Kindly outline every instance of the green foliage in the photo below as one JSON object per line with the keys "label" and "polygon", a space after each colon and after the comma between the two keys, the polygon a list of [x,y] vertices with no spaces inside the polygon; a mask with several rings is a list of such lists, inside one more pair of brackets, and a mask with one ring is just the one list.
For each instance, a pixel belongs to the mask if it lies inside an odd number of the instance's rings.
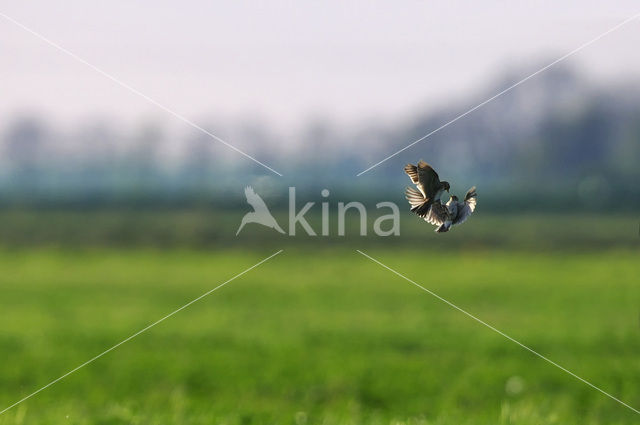
{"label": "green foliage", "polygon": [[[636,414],[346,247],[335,250],[306,247],[288,250],[18,406],[0,416],[0,424],[383,424],[637,424]],[[3,250],[0,255],[0,383],[1,409],[264,258],[274,251],[263,250],[60,250]],[[483,250],[448,251],[438,254],[432,250],[367,248],[365,243],[357,247],[637,408],[640,404],[640,380],[638,310],[640,265],[635,251],[621,250],[578,253],[542,253]]]}
{"label": "green foliage", "polygon": [[[150,209],[140,210],[0,210],[0,247],[10,248],[40,246],[79,249],[102,247],[139,247],[159,249],[193,248],[202,249],[254,248],[258,247],[278,249],[284,246],[346,246],[358,248],[371,245],[400,247],[417,246],[427,250],[487,250],[494,249],[561,250],[598,250],[606,248],[637,248],[640,243],[638,231],[640,220],[637,216],[618,214],[614,211],[607,215],[581,214],[557,214],[499,215],[486,213],[482,204],[465,226],[455,228],[447,235],[436,235],[432,227],[406,209],[401,211],[401,236],[377,238],[373,230],[373,221],[382,214],[388,214],[388,209],[377,213],[375,207],[369,208],[368,237],[359,237],[359,215],[353,212],[347,214],[345,237],[338,236],[336,206],[330,214],[330,237],[308,237],[299,225],[295,237],[283,235],[257,224],[248,224],[236,238],[236,233],[242,217],[251,208],[233,211],[203,209],[165,210]],[[306,217],[316,233],[320,234],[321,226],[320,205],[316,206]],[[275,217],[284,229],[288,230],[288,212],[274,211]]]}

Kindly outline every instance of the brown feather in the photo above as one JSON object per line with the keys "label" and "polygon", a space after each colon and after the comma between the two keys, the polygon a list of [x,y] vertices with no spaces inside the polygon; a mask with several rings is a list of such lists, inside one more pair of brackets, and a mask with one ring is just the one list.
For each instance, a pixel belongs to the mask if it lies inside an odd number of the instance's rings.
{"label": "brown feather", "polygon": [[405,173],[408,175],[414,184],[418,184],[419,180],[418,179],[418,171],[416,166],[412,164],[407,164],[404,168]]}

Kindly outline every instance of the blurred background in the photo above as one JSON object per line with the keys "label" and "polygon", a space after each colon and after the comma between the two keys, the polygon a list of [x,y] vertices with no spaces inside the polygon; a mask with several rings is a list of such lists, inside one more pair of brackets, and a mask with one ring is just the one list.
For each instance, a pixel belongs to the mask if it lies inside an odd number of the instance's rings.
{"label": "blurred background", "polygon": [[[8,359],[0,369],[2,405],[13,402],[175,308],[284,246],[284,254],[165,326],[1,416],[0,423],[167,423],[633,423],[634,413],[435,302],[353,251],[361,248],[413,278],[430,275],[424,284],[535,347],[631,404],[640,405],[638,246],[640,239],[640,58],[633,49],[640,43],[640,20],[635,20],[361,176],[355,175],[638,12],[636,2],[484,2],[482,7],[461,2],[345,3],[218,3],[194,2],[24,3],[2,4],[1,12],[282,173],[279,177],[0,16],[0,311],[0,351]],[[286,229],[289,185],[297,188],[298,203],[317,202],[307,217],[319,233],[321,190],[327,188],[334,217],[338,202],[360,201],[372,207],[386,200],[405,208],[403,165],[425,158],[461,197],[472,184],[478,186],[479,206],[472,220],[443,237],[402,208],[400,237],[359,237],[357,216],[349,216],[347,237],[339,237],[332,217],[331,237],[289,237],[252,224],[235,237],[242,216],[249,211],[242,189],[252,184]]]}

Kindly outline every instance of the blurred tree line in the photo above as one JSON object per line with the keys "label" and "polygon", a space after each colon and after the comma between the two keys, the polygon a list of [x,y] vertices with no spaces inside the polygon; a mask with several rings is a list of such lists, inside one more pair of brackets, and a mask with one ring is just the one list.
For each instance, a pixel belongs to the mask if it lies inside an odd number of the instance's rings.
{"label": "blurred tree line", "polygon": [[133,205],[174,206],[203,205],[221,208],[245,207],[241,188],[251,183],[260,191],[277,193],[274,199],[284,205],[287,186],[294,185],[318,198],[321,188],[329,188],[336,197],[365,200],[388,199],[403,202],[403,187],[409,182],[402,171],[403,164],[423,158],[436,167],[442,178],[453,182],[453,191],[462,196],[468,187],[477,184],[484,208],[499,210],[571,211],[576,209],[601,210],[635,210],[640,204],[640,92],[634,82],[627,81],[604,87],[591,85],[571,69],[558,67],[534,78],[359,177],[355,175],[522,78],[522,73],[512,72],[481,93],[465,99],[453,99],[435,110],[414,114],[398,122],[365,122],[346,128],[334,125],[329,119],[315,119],[292,134],[278,136],[258,120],[229,123],[206,122],[201,125],[285,175],[282,179],[195,130],[170,132],[162,122],[148,122],[128,129],[107,121],[86,122],[70,130],[63,130],[36,116],[21,116],[6,124],[0,138],[0,203],[4,206],[76,206]]}

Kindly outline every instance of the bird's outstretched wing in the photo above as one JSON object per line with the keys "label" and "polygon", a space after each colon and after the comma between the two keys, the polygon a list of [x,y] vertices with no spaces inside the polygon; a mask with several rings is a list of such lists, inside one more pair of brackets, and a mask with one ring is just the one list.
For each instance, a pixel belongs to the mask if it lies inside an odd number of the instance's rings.
{"label": "bird's outstretched wing", "polygon": [[453,224],[460,224],[466,221],[469,217],[475,210],[477,202],[477,197],[476,188],[474,185],[467,193],[465,197],[464,202],[458,202],[458,213]]}
{"label": "bird's outstretched wing", "polygon": [[451,220],[449,212],[447,207],[439,202],[427,202],[419,191],[408,186],[405,191],[405,196],[411,206],[411,211],[413,212],[431,224],[438,226],[442,225],[446,220]]}
{"label": "bird's outstretched wing", "polygon": [[438,175],[435,171],[429,164],[422,160],[420,160],[417,165],[409,164],[405,166],[404,171],[410,177],[412,181],[422,193],[427,200],[432,200],[435,196],[440,186],[440,180]]}
{"label": "bird's outstretched wing", "polygon": [[261,211],[268,210],[267,206],[259,195],[255,192],[251,186],[245,187],[245,194],[248,204],[252,206],[256,212]]}
{"label": "bird's outstretched wing", "polygon": [[417,185],[419,182],[417,166],[412,164],[407,164],[404,168],[405,173],[409,176],[413,183]]}

